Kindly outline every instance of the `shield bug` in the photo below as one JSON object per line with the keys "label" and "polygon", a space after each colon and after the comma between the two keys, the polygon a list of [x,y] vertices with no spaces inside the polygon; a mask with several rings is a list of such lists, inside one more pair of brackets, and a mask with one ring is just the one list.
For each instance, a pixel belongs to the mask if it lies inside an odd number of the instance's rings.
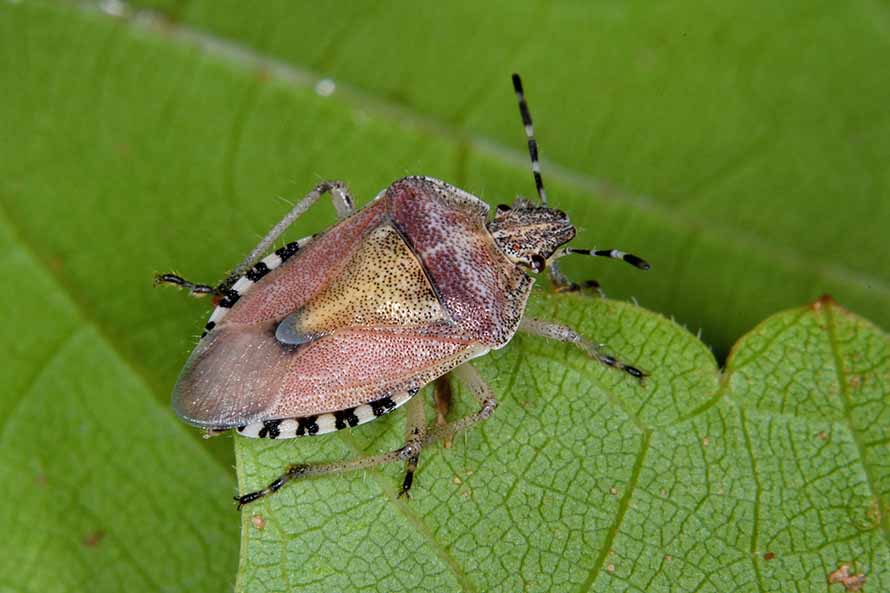
{"label": "shield bug", "polygon": [[[600,347],[565,325],[522,317],[537,273],[547,270],[557,290],[577,289],[559,270],[557,260],[571,254],[617,258],[645,270],[650,266],[639,257],[616,250],[595,251],[563,247],[576,233],[566,214],[548,206],[541,175],[531,119],[518,74],[512,77],[527,138],[538,202],[517,198],[512,206],[500,205],[491,217],[488,205],[470,193],[433,178],[416,176],[398,179],[358,212],[344,182],[320,183],[276,224],[232,274],[217,286],[192,283],[172,273],[156,277],[158,282],[179,285],[197,296],[212,294],[217,305],[173,392],[173,408],[182,419],[213,434],[232,429],[245,437],[277,439],[319,435],[368,422],[406,404],[408,421],[404,446],[387,453],[331,463],[291,465],[265,488],[236,497],[239,507],[274,492],[294,479],[403,460],[407,468],[401,492],[408,493],[422,448],[489,418],[498,404],[494,393],[469,361],[506,345],[518,331],[576,345],[590,357],[642,381],[644,372],[601,351]],[[437,380],[437,392],[447,393],[449,375],[464,384],[480,405],[477,412],[457,420],[427,427],[421,398],[412,398],[425,385]],[[328,230],[267,253],[288,226],[326,193],[331,196],[340,221]]]}

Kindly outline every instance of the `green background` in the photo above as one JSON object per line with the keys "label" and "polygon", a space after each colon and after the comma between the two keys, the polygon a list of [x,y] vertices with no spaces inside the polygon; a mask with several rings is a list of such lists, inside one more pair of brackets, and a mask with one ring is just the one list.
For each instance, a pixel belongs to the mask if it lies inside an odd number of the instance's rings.
{"label": "green background", "polygon": [[[0,231],[8,363],[2,366],[2,470],[7,502],[0,522],[16,535],[0,546],[0,588],[113,590],[138,581],[140,589],[219,590],[235,580],[239,526],[226,497],[234,488],[230,439],[206,443],[175,420],[167,404],[171,386],[207,314],[206,307],[172,291],[151,290],[151,274],[173,270],[206,282],[221,278],[283,211],[321,178],[343,178],[363,203],[402,174],[435,175],[497,204],[534,191],[508,74],[522,72],[535,120],[551,202],[566,210],[580,229],[575,246],[619,247],[645,256],[654,266],[648,274],[614,263],[575,259],[564,266],[575,278],[598,278],[611,298],[634,299],[697,332],[722,360],[735,340],[768,314],[830,293],[845,306],[885,327],[890,325],[890,260],[886,257],[890,224],[890,79],[882,72],[890,49],[890,8],[883,2],[726,2],[710,7],[695,2],[431,3],[148,2],[154,17],[135,18],[134,9],[143,5],[7,2],[0,5]],[[334,220],[331,206],[322,206],[292,231],[295,237],[315,231]],[[337,84],[330,98],[314,92],[317,81],[330,76]],[[46,565],[56,567],[54,581],[39,577]]]}

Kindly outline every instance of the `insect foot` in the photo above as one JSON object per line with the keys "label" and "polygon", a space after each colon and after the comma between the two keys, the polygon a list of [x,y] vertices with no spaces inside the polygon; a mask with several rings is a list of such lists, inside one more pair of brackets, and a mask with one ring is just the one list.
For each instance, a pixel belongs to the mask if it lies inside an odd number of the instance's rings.
{"label": "insect foot", "polygon": [[291,480],[306,475],[312,466],[305,464],[295,464],[287,467],[284,473],[266,487],[260,490],[234,497],[237,509],[240,510],[244,506],[259,499],[277,491]]}
{"label": "insect foot", "polygon": [[217,293],[217,289],[209,285],[196,283],[189,281],[178,275],[172,273],[156,274],[154,280],[154,285],[158,286],[163,284],[167,284],[180,287],[188,290],[191,295],[197,297],[201,297],[209,294],[212,295]]}
{"label": "insect foot", "polygon": [[420,452],[423,446],[422,440],[417,439],[407,442],[400,452],[400,458],[406,462],[405,474],[402,485],[398,494],[397,498],[405,497],[406,499],[410,499],[409,492],[412,486],[414,474],[416,471],[419,460]]}

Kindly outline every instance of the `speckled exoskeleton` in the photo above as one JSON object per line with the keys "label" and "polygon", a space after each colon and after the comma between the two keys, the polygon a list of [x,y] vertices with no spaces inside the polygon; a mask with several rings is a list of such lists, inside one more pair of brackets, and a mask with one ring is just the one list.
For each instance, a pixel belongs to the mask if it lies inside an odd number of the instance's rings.
{"label": "speckled exoskeleton", "polygon": [[[239,507],[275,491],[296,478],[360,468],[401,460],[407,464],[401,493],[408,493],[421,449],[490,417],[497,405],[495,395],[469,361],[506,345],[519,331],[576,345],[592,358],[643,381],[644,372],[602,352],[600,347],[566,326],[522,317],[535,279],[528,273],[548,270],[554,286],[561,291],[577,288],[558,270],[557,259],[575,253],[621,259],[644,270],[650,266],[640,258],[617,250],[593,251],[561,247],[575,236],[575,229],[564,212],[547,207],[531,120],[518,75],[512,77],[527,137],[539,204],[520,198],[511,206],[498,206],[492,218],[487,204],[469,193],[437,179],[413,175],[394,182],[358,212],[344,182],[320,183],[279,222],[225,281],[217,286],[192,283],[174,274],[160,275],[157,281],[182,286],[195,295],[213,294],[217,305],[173,392],[173,405],[180,418],[213,434],[231,429],[246,437],[280,439],[323,434],[368,422],[408,403],[408,423],[404,447],[383,454],[323,464],[293,464],[264,489],[236,497]],[[448,391],[448,376],[459,380],[478,401],[479,411],[458,420],[427,426],[421,398],[412,398],[425,385],[437,380],[437,394]],[[328,230],[265,254],[285,229],[325,193],[332,197],[340,221]]]}

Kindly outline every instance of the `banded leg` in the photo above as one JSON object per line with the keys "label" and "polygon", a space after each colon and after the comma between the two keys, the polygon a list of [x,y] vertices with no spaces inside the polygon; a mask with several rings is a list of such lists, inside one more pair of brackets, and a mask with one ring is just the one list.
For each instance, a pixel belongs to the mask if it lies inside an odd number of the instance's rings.
{"label": "banded leg", "polygon": [[[192,282],[175,274],[160,274],[155,277],[155,284],[170,284],[186,288],[194,296],[202,296],[209,294],[224,298],[233,285],[263,256],[286,229],[301,216],[323,195],[330,194],[339,220],[352,214],[354,210],[354,201],[345,183],[340,181],[326,181],[319,184],[308,194],[295,204],[289,212],[267,233],[250,253],[234,270],[228,277],[215,287]],[[304,244],[307,240],[302,240],[296,243]]]}
{"label": "banded leg", "polygon": [[584,351],[588,356],[609,367],[616,368],[625,372],[636,378],[642,383],[647,374],[634,366],[628,365],[607,354],[602,352],[601,346],[588,340],[570,328],[562,325],[546,321],[533,319],[523,319],[520,324],[519,330],[525,333],[558,341],[572,344]]}
{"label": "banded leg", "polygon": [[[283,474],[263,489],[243,495],[235,497],[239,509],[244,506],[277,491],[292,480],[313,476],[364,469],[398,461],[405,461],[407,469],[411,469],[413,478],[412,460],[416,463],[422,449],[438,441],[449,437],[490,417],[497,406],[497,401],[491,389],[474,368],[468,363],[464,363],[451,372],[468,388],[481,407],[478,411],[458,420],[423,431],[415,435],[412,431],[405,443],[401,448],[381,454],[337,462],[308,464],[293,464],[288,466]],[[410,480],[406,474],[406,481],[410,489]],[[409,428],[412,423],[409,411]],[[405,491],[405,482],[401,490]]]}
{"label": "banded leg", "polygon": [[493,391],[473,366],[468,361],[453,369],[450,373],[469,390],[480,406],[479,410],[460,419],[429,429],[423,441],[424,445],[443,439],[450,438],[455,434],[471,427],[476,424],[489,418],[494,412],[498,403]]}
{"label": "banded leg", "polygon": [[244,506],[277,491],[292,480],[308,477],[365,469],[388,463],[407,460],[419,453],[415,443],[407,443],[401,448],[381,454],[343,461],[325,463],[303,464],[294,464],[288,465],[283,474],[263,489],[234,497],[239,510]]}
{"label": "banded leg", "polygon": [[[405,434],[405,443],[422,441],[425,435],[427,426],[424,409],[424,403],[422,398],[412,398],[407,405],[407,420]],[[405,460],[405,474],[402,486],[397,496],[399,497],[403,496],[410,498],[409,492],[413,483],[413,477],[418,465],[420,454],[420,448],[418,448],[415,454]]]}

